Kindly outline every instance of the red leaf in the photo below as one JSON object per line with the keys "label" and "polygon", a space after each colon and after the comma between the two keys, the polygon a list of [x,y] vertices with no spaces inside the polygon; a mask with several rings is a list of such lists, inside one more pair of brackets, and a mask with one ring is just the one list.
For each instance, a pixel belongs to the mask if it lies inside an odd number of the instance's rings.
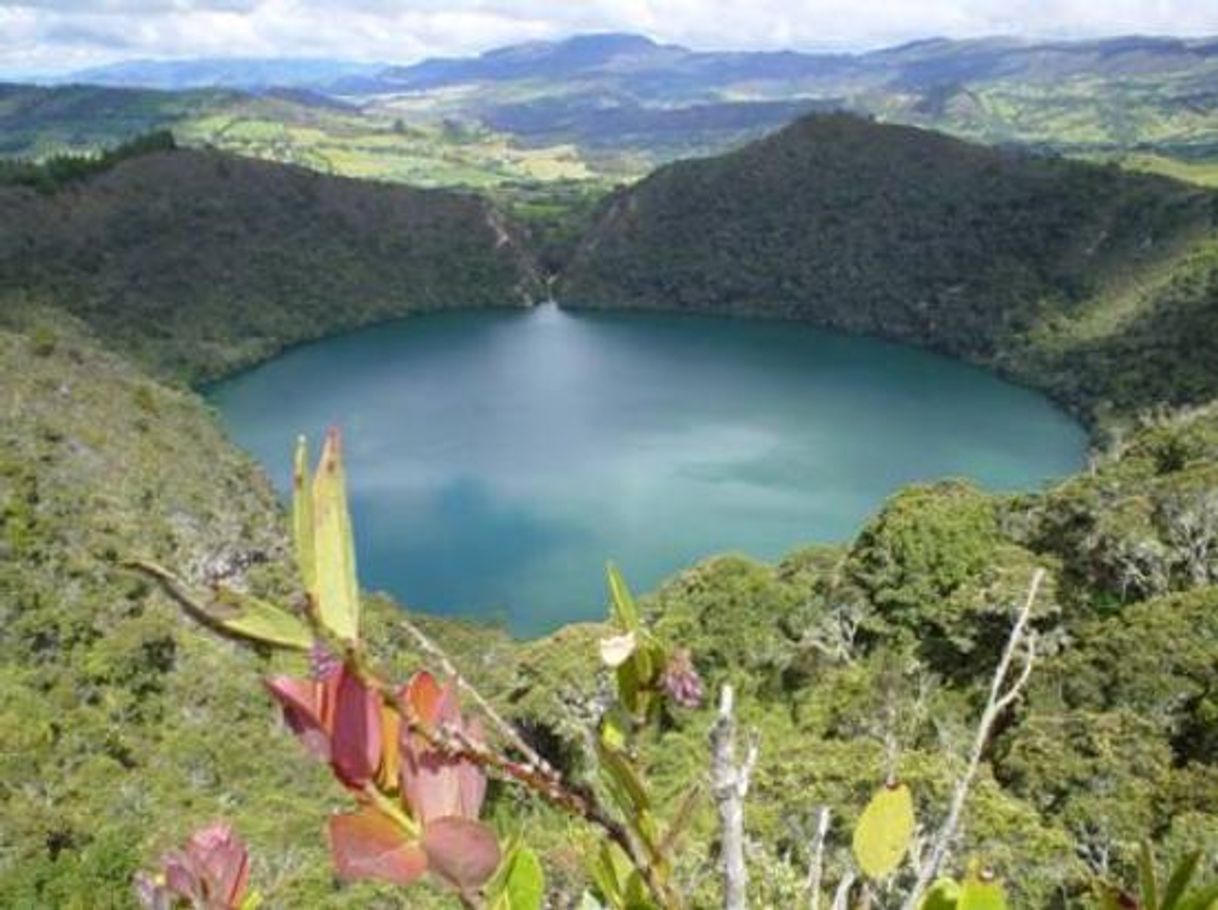
{"label": "red leaf", "polygon": [[379,700],[376,692],[368,688],[357,674],[344,667],[338,682],[332,737],[332,763],[337,776],[349,787],[360,789],[371,779],[380,764],[381,752],[381,724]]}
{"label": "red leaf", "polygon": [[404,688],[400,696],[412,713],[412,719],[429,727],[434,726],[439,718],[441,700],[443,692],[433,675],[425,671],[419,671],[414,674]]}
{"label": "red leaf", "polygon": [[428,859],[419,843],[409,839],[398,824],[372,807],[364,807],[356,812],[331,816],[329,830],[333,864],[338,875],[345,880],[376,879],[400,885],[408,885],[418,880],[427,869]]}
{"label": "red leaf", "polygon": [[[460,814],[467,818],[477,819],[484,801],[487,783],[487,778],[483,769],[470,761],[462,761],[458,768],[458,785],[461,810]],[[485,743],[485,735],[482,725],[475,717],[466,727],[466,735],[475,743]]]}
{"label": "red leaf", "polygon": [[422,845],[428,859],[430,870],[463,892],[475,891],[493,875],[500,863],[500,851],[497,837],[491,828],[479,822],[457,817],[446,817],[437,820],[425,826]]}
{"label": "red leaf", "polygon": [[[485,794],[486,780],[484,772],[471,760],[452,757],[431,746],[425,739],[403,728],[400,741],[401,790],[416,816],[425,823],[447,816],[458,816],[477,819]],[[419,723],[433,727],[447,726],[463,730],[468,739],[483,741],[482,727],[475,721],[465,726],[461,717],[456,680],[450,680],[442,688],[430,674],[421,671],[412,678],[400,696],[411,716]]]}
{"label": "red leaf", "polygon": [[280,676],[263,681],[267,690],[279,703],[283,711],[284,720],[292,731],[301,741],[309,752],[325,762],[330,759],[330,735],[323,718],[322,686],[311,680]]}
{"label": "red leaf", "polygon": [[248,886],[249,866],[247,848],[229,824],[218,822],[196,831],[187,842],[186,853],[200,873],[205,885],[208,897],[227,908],[239,906]]}
{"label": "red leaf", "polygon": [[424,747],[420,748],[404,732],[400,763],[401,789],[415,816],[425,824],[434,819],[462,814],[460,760],[445,755],[435,749]]}

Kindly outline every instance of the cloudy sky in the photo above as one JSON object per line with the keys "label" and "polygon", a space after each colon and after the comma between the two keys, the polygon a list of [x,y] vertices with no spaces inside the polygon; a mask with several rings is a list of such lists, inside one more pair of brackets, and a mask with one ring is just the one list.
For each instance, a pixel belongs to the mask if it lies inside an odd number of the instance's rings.
{"label": "cloudy sky", "polygon": [[187,0],[185,0],[0,0],[0,72],[8,75],[57,72],[124,58],[210,56],[325,56],[406,63],[426,56],[469,53],[510,42],[604,30],[642,32],[658,39],[707,48],[865,48],[936,35],[959,37],[1002,33],[1041,37],[1083,37],[1135,33],[1189,35],[1218,34],[1218,0]]}

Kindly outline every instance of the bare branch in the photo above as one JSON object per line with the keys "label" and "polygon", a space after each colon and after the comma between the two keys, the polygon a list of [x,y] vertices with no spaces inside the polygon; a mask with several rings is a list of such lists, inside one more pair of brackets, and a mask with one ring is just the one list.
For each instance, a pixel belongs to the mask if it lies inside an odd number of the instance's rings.
{"label": "bare branch", "polygon": [[831,815],[830,809],[826,806],[821,806],[817,811],[815,832],[811,843],[809,867],[805,887],[805,891],[808,897],[809,910],[819,910],[823,883],[824,861],[824,853]]}
{"label": "bare branch", "polygon": [[815,649],[833,661],[848,664],[855,664],[855,640],[862,622],[862,616],[857,609],[849,605],[839,605],[823,618],[817,627],[804,631],[800,644]]}
{"label": "bare branch", "polygon": [[[988,699],[980,719],[966,769],[956,784],[945,821],[932,843],[929,857],[920,870],[916,881],[902,905],[903,910],[916,910],[924,893],[938,874],[958,830],[964,805],[977,773],[995,723],[1002,713],[1015,699],[1029,678],[1035,657],[1035,635],[1027,627],[1045,571],[1039,567],[1033,575],[1025,601],[1017,615],[991,683]],[[1008,676],[1018,653],[1022,657],[1022,667],[1019,677],[1008,685]]]}
{"label": "bare branch", "polygon": [[751,738],[742,764],[736,765],[736,725],[734,715],[734,694],[730,685],[725,684],[721,691],[718,717],[710,733],[712,752],[712,792],[718,811],[721,829],[724,894],[724,910],[746,910],[748,874],[744,856],[744,799],[748,792],[750,777],[758,759],[759,747],[755,737]]}
{"label": "bare branch", "polygon": [[422,651],[437,662],[448,676],[456,680],[459,687],[471,697],[481,711],[510,743],[532,764],[536,766],[545,775],[556,779],[558,774],[549,763],[526,742],[515,726],[506,721],[481,694],[457,669],[446,653],[412,622],[403,616],[400,621]]}
{"label": "bare branch", "polygon": [[840,881],[831,906],[831,910],[849,910],[849,898],[850,892],[856,880],[856,872],[852,869],[845,873]]}

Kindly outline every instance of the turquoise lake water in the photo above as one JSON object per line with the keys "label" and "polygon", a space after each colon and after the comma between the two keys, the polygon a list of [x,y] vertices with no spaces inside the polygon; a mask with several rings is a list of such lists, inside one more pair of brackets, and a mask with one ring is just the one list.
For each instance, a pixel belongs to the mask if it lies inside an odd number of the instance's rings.
{"label": "turquoise lake water", "polygon": [[639,592],[706,556],[731,550],[771,560],[805,543],[847,540],[897,487],[912,482],[958,475],[995,490],[1031,489],[1081,466],[1087,441],[1083,429],[1043,397],[969,366],[912,348],[790,324],[674,316],[564,311],[549,304],[529,311],[469,311],[404,319],[295,349],[208,391],[237,442],[257,457],[286,492],[294,439],[303,432],[316,443],[330,424],[342,426],[346,443],[361,583],[391,593],[414,610],[498,620],[520,635],[540,634],[566,622],[603,615],[603,563],[614,560]]}

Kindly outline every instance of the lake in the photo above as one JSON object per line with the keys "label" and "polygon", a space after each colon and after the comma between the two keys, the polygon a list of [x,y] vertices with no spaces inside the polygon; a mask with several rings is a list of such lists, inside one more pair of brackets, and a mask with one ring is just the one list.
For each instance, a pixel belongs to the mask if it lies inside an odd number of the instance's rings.
{"label": "lake", "polygon": [[520,635],[537,635],[567,622],[603,616],[603,566],[613,559],[639,592],[700,559],[729,550],[771,560],[807,542],[845,541],[902,484],[951,476],[966,477],[992,490],[1031,489],[1080,467],[1088,438],[1082,428],[1047,399],[976,368],[910,347],[793,324],[678,316],[567,311],[548,304],[528,311],[469,311],[409,318],[300,347],[208,390],[235,440],[260,460],[286,494],[294,441],[303,432],[317,445],[327,425],[344,429],[361,583],[390,592],[414,610],[498,620]]}

